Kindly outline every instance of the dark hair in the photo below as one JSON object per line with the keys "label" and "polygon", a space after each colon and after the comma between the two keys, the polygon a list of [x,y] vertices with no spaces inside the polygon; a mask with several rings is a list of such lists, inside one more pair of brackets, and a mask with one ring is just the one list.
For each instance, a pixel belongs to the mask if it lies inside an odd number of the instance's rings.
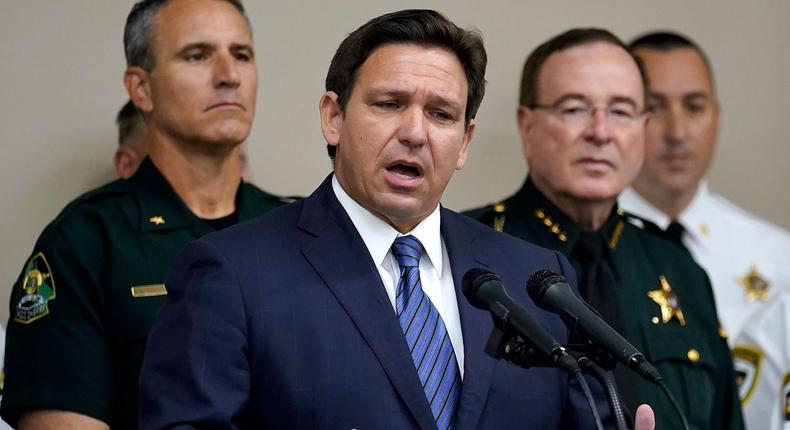
{"label": "dark hair", "polygon": [[[437,11],[412,9],[390,13],[374,18],[351,33],[340,44],[331,62],[325,81],[326,90],[336,92],[339,106],[344,111],[351,94],[359,69],[373,51],[382,45],[390,43],[399,43],[414,44],[421,46],[443,48],[456,55],[465,72],[468,88],[464,127],[468,127],[470,120],[475,117],[485,92],[485,72],[487,57],[482,38],[478,32],[461,29]],[[336,147],[328,145],[327,148],[330,158],[334,158]]]}
{"label": "dark hair", "polygon": [[692,49],[696,51],[702,59],[712,84],[714,80],[712,68],[707,56],[700,46],[687,37],[678,33],[667,31],[656,31],[648,33],[642,35],[630,42],[629,47],[633,52],[640,48],[651,49],[665,52],[675,49]]}
{"label": "dark hair", "polygon": [[118,130],[118,143],[119,147],[126,145],[130,136],[140,127],[145,127],[143,117],[141,113],[133,103],[130,100],[125,103],[116,116],[116,123]]}
{"label": "dark hair", "polygon": [[[149,72],[154,69],[155,61],[154,53],[151,48],[151,32],[156,12],[170,0],[142,0],[135,3],[127,17],[123,39],[127,66],[138,66]],[[234,6],[244,18],[250,28],[251,27],[243,6],[240,0],[221,0],[227,2]]]}
{"label": "dark hair", "polygon": [[520,89],[519,104],[526,107],[534,107],[538,102],[538,80],[540,72],[544,64],[551,55],[557,52],[579,46],[591,44],[598,42],[608,43],[619,47],[628,52],[637,64],[643,84],[644,92],[646,98],[648,81],[642,61],[635,56],[622,40],[607,30],[596,28],[576,28],[555,36],[542,44],[530,53],[523,67]]}

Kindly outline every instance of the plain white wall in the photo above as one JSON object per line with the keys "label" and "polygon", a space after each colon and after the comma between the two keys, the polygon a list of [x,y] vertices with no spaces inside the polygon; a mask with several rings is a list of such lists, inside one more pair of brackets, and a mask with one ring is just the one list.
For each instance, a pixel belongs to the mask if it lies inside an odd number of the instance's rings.
{"label": "plain white wall", "polygon": [[[467,167],[456,175],[445,193],[444,205],[456,209],[470,208],[504,197],[519,187],[526,173],[514,121],[520,70],[527,53],[544,40],[573,26],[599,26],[608,28],[627,40],[649,29],[673,29],[690,35],[707,51],[715,71],[723,112],[718,152],[710,176],[711,187],[742,206],[790,229],[790,118],[790,58],[787,47],[790,43],[790,2],[783,0],[745,2],[740,0],[706,1],[581,0],[552,2],[531,0],[489,1],[462,0],[429,2],[352,0],[324,2],[246,0],[246,6],[254,28],[260,79],[257,120],[247,146],[255,182],[273,193],[307,195],[330,170],[319,128],[317,104],[330,58],[345,35],[378,14],[408,7],[427,7],[441,10],[461,26],[479,28],[485,39],[489,57],[487,93],[478,116],[479,127]],[[0,140],[4,153],[0,161],[0,318],[7,319],[9,291],[41,230],[72,198],[112,178],[111,157],[117,143],[113,117],[126,98],[121,82],[123,69],[122,30],[132,0],[0,0]]]}

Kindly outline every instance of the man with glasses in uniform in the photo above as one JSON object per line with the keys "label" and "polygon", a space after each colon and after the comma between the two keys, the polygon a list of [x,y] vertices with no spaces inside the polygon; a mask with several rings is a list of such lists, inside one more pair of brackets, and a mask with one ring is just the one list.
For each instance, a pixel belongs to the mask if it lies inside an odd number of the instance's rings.
{"label": "man with glasses in uniform", "polygon": [[[634,225],[617,207],[616,198],[639,172],[644,151],[645,111],[645,82],[638,63],[618,37],[599,29],[574,29],[554,37],[534,50],[526,61],[522,76],[518,125],[530,174],[521,190],[502,202],[466,213],[497,229],[567,255],[579,275],[580,294],[616,329],[657,367],[694,428],[717,429],[738,429],[743,427],[730,357],[725,340],[719,337],[715,307],[706,274],[681,248]],[[656,429],[682,429],[672,405],[659,388],[618,365],[615,374],[624,402],[632,411],[640,403],[649,403],[656,413]]]}

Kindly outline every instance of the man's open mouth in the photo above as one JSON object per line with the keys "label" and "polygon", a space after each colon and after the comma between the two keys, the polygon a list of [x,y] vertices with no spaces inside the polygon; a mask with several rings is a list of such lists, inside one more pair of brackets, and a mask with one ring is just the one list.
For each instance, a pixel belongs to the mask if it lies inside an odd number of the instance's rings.
{"label": "man's open mouth", "polygon": [[403,163],[397,163],[388,167],[387,170],[392,173],[402,178],[407,179],[417,178],[423,175],[422,174],[419,168],[415,166],[409,164]]}

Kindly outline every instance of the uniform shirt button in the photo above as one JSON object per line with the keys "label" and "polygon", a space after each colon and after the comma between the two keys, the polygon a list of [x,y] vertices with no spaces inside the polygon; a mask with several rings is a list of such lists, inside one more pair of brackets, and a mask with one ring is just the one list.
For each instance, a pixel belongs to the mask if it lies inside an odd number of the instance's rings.
{"label": "uniform shirt button", "polygon": [[693,348],[692,348],[687,352],[687,356],[690,361],[695,363],[699,361],[700,357],[699,351]]}

